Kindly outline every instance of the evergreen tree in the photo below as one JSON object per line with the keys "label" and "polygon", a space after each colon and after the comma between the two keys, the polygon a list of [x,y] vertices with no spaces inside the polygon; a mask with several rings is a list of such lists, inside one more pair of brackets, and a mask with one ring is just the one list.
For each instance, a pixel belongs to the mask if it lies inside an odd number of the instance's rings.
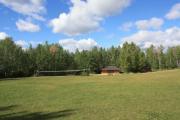
{"label": "evergreen tree", "polygon": [[168,47],[170,48],[164,50],[163,46],[155,48],[153,45],[146,50],[146,53],[142,50],[136,45],[133,43],[124,43],[122,47],[112,47],[108,49],[100,48],[96,47],[90,50],[82,51],[77,50],[75,53],[70,53],[69,51],[65,50],[58,44],[48,44],[47,42],[44,44],[40,44],[36,47],[33,48],[31,44],[28,49],[23,49],[19,46],[15,44],[11,38],[7,38],[0,41],[0,78],[7,77],[11,77],[30,76],[34,74],[37,70],[46,71],[58,71],[62,70],[81,69],[86,69],[90,68],[91,72],[96,73],[100,73],[102,68],[110,65],[114,65],[120,67],[122,71],[127,72],[144,72],[152,70],[165,69],[171,69],[180,67],[180,46]]}
{"label": "evergreen tree", "polygon": [[146,56],[147,62],[151,69],[152,70],[157,70],[159,67],[158,54],[154,46],[152,45],[151,44],[150,49],[149,47],[146,51]]}
{"label": "evergreen tree", "polygon": [[120,63],[121,69],[125,72],[139,72],[141,71],[140,68],[144,68],[145,64],[145,58],[144,53],[141,52],[140,48],[133,43],[125,43],[125,45],[124,43],[120,53]]}

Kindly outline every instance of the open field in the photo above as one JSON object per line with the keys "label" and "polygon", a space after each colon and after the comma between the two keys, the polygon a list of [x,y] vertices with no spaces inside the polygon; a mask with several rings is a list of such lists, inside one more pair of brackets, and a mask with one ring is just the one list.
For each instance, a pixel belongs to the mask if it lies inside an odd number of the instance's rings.
{"label": "open field", "polygon": [[150,73],[140,74],[126,74],[115,76],[91,76],[87,77],[79,76],[55,77],[36,77],[13,79],[6,79],[0,80],[0,120],[46,120],[55,119],[59,120],[63,119],[68,120],[180,120],[180,70],[173,70],[169,71],[163,71]]}

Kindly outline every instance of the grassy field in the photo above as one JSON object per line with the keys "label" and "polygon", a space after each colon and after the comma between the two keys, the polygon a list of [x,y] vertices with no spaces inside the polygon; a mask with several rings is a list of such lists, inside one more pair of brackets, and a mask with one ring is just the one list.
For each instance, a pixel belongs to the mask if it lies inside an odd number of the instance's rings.
{"label": "grassy field", "polygon": [[170,71],[163,71],[150,73],[140,74],[124,74],[116,76],[91,76],[87,77],[83,76],[53,77],[34,77],[26,78],[10,79],[6,79],[0,80],[0,120],[48,120],[55,119],[59,120],[63,119],[68,120],[180,120],[180,70],[172,70]]}

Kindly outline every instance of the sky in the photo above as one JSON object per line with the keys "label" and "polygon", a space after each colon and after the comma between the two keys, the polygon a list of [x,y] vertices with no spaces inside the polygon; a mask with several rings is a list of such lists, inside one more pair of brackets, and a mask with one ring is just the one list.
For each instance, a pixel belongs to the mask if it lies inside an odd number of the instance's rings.
{"label": "sky", "polygon": [[0,39],[7,37],[12,37],[16,44],[26,48],[31,44],[35,47],[38,44],[48,41],[48,43],[57,43],[66,49],[72,52],[77,49],[82,50],[88,50],[95,46],[101,47],[108,48],[112,46],[117,46],[121,45],[125,42],[134,42],[143,49],[148,48],[152,44],[158,47],[158,46],[163,45],[165,48],[177,45],[180,45],[180,0],[12,0],[0,0]]}

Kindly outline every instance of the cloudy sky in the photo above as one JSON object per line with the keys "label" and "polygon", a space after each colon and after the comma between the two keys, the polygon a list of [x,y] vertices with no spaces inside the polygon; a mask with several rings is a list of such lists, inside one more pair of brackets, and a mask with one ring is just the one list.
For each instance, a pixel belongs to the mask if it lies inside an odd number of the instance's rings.
{"label": "cloudy sky", "polygon": [[59,43],[66,49],[73,51],[77,48],[81,50],[87,50],[95,46],[99,46],[107,48],[113,45],[116,46],[120,45],[127,41],[128,42],[134,42],[142,48],[146,48],[153,44],[156,46],[162,45],[166,47],[177,45],[180,45],[180,0],[0,0],[0,39],[10,36],[14,38],[15,43],[25,48],[30,44],[34,46],[40,43],[44,43],[46,40],[50,43]]}

